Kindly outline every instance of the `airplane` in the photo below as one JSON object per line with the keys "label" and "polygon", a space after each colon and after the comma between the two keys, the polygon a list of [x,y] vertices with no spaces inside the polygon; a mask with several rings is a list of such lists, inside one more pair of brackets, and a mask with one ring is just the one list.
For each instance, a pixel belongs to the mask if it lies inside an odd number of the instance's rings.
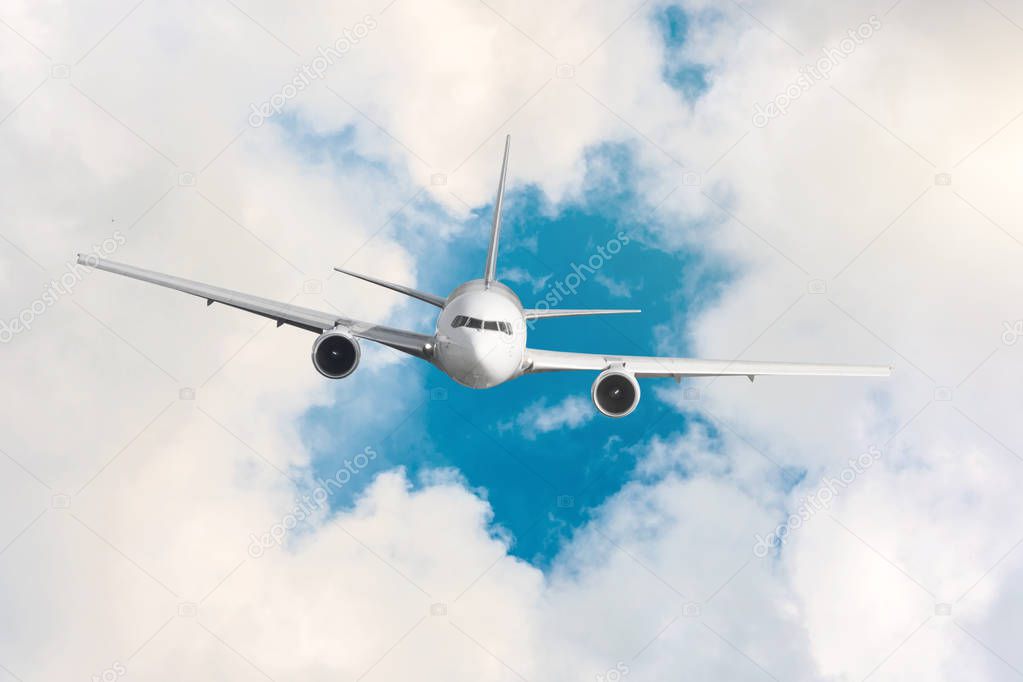
{"label": "airplane", "polygon": [[360,339],[379,343],[433,364],[459,384],[474,389],[487,389],[528,374],[559,371],[586,371],[598,373],[591,387],[591,398],[598,411],[610,417],[621,418],[635,411],[641,397],[638,378],[671,377],[680,382],[683,377],[744,376],[752,380],[757,376],[844,376],[879,377],[891,375],[892,366],[792,363],[590,354],[528,348],[526,326],[534,321],[558,317],[635,313],[639,310],[525,308],[516,294],[497,279],[497,257],[511,137],[507,136],[505,144],[483,277],[460,284],[446,298],[338,267],[334,270],[411,297],[440,308],[434,334],[424,334],[365,322],[139,268],[79,253],[77,263],[205,298],[208,306],[217,303],[247,311],[276,321],[278,327],[286,324],[316,333],[311,355],[314,368],[327,379],[339,379],[349,376],[359,366],[361,355]]}

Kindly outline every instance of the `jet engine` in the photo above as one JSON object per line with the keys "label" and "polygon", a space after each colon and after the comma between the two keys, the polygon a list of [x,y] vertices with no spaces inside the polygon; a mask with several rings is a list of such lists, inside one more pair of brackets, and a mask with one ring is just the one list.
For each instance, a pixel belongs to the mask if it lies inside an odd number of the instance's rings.
{"label": "jet engine", "polygon": [[315,340],[312,350],[312,362],[319,373],[330,379],[338,379],[346,377],[352,373],[359,364],[361,353],[358,341],[351,336],[340,331],[330,331],[322,334]]}
{"label": "jet engine", "polygon": [[593,383],[591,391],[592,400],[599,411],[607,416],[616,418],[623,417],[631,413],[639,403],[640,397],[640,388],[638,382],[632,374],[619,369],[608,369],[601,373]]}

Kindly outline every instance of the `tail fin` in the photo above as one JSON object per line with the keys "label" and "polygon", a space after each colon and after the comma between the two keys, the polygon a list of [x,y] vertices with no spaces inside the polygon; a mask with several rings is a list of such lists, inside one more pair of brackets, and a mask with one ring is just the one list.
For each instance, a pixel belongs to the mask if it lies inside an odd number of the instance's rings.
{"label": "tail fin", "polygon": [[496,263],[500,231],[502,210],[510,146],[510,135],[506,136],[504,154],[494,211],[491,236],[487,257],[484,279],[485,285],[488,289],[491,283],[496,280]]}
{"label": "tail fin", "polygon": [[401,285],[388,282],[384,280],[353,272],[335,266],[334,270],[363,280],[404,294],[418,299],[443,309],[446,298],[441,297]]}

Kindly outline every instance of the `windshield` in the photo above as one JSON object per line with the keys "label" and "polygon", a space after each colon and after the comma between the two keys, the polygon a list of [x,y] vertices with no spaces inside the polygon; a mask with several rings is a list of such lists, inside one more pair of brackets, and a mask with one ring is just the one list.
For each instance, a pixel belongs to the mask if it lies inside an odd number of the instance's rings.
{"label": "windshield", "polygon": [[466,327],[471,329],[500,332],[508,335],[512,335],[512,327],[511,323],[503,321],[486,321],[462,315],[456,315],[451,322],[451,328]]}

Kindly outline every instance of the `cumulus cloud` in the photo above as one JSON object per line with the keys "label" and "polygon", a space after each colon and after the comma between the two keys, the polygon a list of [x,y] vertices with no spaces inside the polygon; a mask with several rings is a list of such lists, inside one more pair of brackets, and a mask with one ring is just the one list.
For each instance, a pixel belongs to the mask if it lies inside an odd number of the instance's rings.
{"label": "cumulus cloud", "polygon": [[526,438],[534,439],[539,435],[566,429],[577,429],[591,421],[597,413],[590,399],[580,396],[569,396],[557,403],[549,406],[547,399],[541,399],[529,405],[515,418],[514,422],[503,425],[501,429],[517,428]]}
{"label": "cumulus cloud", "polygon": [[533,294],[535,294],[543,290],[552,275],[548,274],[543,276],[534,276],[522,268],[504,268],[501,273],[502,280],[513,283],[526,284],[530,286]]}
{"label": "cumulus cloud", "polygon": [[599,272],[594,277],[595,281],[603,287],[613,296],[620,298],[631,298],[632,296],[634,287],[628,282],[617,280],[603,273]]}
{"label": "cumulus cloud", "polygon": [[[623,141],[633,149],[639,201],[657,209],[644,237],[665,248],[699,248],[737,274],[697,318],[673,323],[700,354],[729,357],[896,362],[898,373],[890,383],[810,380],[706,381],[696,402],[670,389],[661,393],[705,427],[640,443],[637,476],[579,527],[547,573],[514,557],[485,500],[454,475],[413,482],[400,470],[381,474],[349,510],[315,514],[259,559],[248,554],[249,537],[281,522],[316,484],[296,424],[313,404],[370,420],[372,373],[351,408],[307,366],[308,334],[94,272],[2,348],[7,401],[0,422],[0,672],[16,679],[70,679],[121,670],[143,679],[376,677],[586,679],[616,671],[639,677],[954,679],[1010,679],[1018,668],[1019,574],[1017,348],[1001,341],[1004,323],[1019,319],[1017,204],[1020,97],[994,76],[1020,66],[1012,10],[957,3],[838,3],[826,14],[804,0],[766,1],[743,7],[689,1],[688,41],[680,53],[661,47],[656,8],[620,4],[422,3],[315,7],[301,14],[261,3],[14,6],[5,11],[0,76],[0,171],[7,198],[0,257],[3,320],[18,316],[78,252],[122,230],[118,259],[367,319],[418,322],[386,294],[331,276],[331,266],[349,261],[413,284],[420,254],[406,235],[441,226],[441,241],[460,233],[469,210],[490,200],[501,132],[515,130],[514,185],[536,184],[555,207],[583,197],[588,148]],[[874,13],[883,27],[835,72],[762,130],[753,125],[754,104],[775,98],[821,48],[835,45]],[[264,101],[367,13],[380,25],[270,123],[249,127],[250,104]],[[755,555],[756,536],[781,524],[818,481],[875,445],[881,460],[765,557]],[[703,64],[709,88],[694,101],[663,82],[664,66]],[[546,409],[551,429],[584,423],[582,398]],[[386,396],[403,416],[426,391],[414,384]],[[341,457],[364,451],[371,434],[336,444]],[[383,350],[365,366],[408,361]]]}

